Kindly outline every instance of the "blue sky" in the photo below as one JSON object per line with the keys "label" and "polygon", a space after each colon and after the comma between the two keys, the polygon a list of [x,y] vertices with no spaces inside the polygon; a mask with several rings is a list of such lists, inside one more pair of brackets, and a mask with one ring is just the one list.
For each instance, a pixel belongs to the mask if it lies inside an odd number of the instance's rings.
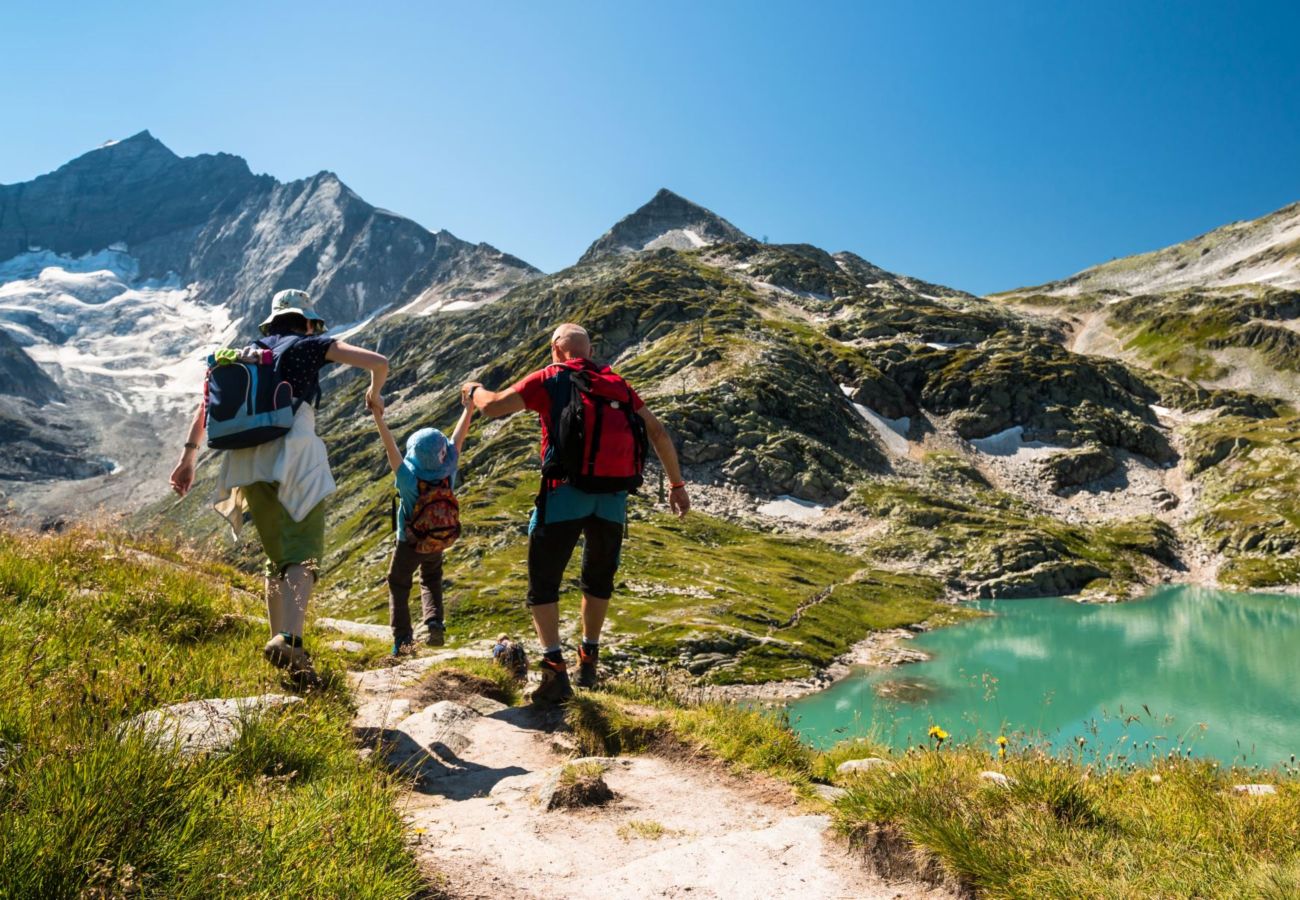
{"label": "blue sky", "polygon": [[1286,3],[1102,2],[616,2],[74,4],[11,4],[0,20],[5,58],[0,183],[27,180],[105,141],[147,128],[180,154],[229,151],[283,180],[330,168],[367,200],[468,239],[488,241],[551,272],[573,262],[593,239],[664,185],[714,210],[756,237],[852,250],[886,268],[982,293],[1047,280],[1117,256],[1151,249],[1300,200],[1300,6]]}

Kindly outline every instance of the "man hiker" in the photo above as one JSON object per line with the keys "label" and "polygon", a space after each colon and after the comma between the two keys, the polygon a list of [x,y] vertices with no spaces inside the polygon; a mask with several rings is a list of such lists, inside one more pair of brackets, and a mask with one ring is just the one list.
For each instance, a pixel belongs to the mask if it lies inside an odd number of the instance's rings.
{"label": "man hiker", "polygon": [[218,351],[210,361],[206,393],[191,424],[182,455],[170,478],[172,489],[183,497],[193,485],[198,445],[206,430],[210,446],[232,447],[223,451],[214,505],[238,537],[247,509],[267,557],[265,588],[271,638],[264,647],[264,657],[275,666],[286,670],[299,687],[317,683],[316,672],[303,646],[304,618],[324,550],[325,500],[335,489],[324,442],[315,433],[315,405],[320,399],[319,371],[329,362],[368,369],[371,377],[365,400],[368,409],[382,411],[381,389],[389,372],[386,357],[325,336],[325,320],[313,310],[309,296],[301,290],[285,290],[274,295],[270,316],[259,326],[264,337],[246,349]]}
{"label": "man hiker", "polygon": [[491,418],[529,409],[540,414],[543,481],[529,525],[527,605],[544,652],[540,665],[542,681],[533,698],[535,702],[563,702],[573,694],[560,642],[558,599],[564,570],[580,537],[585,538],[581,572],[583,638],[579,653],[578,686],[595,686],[600,636],[613,588],[624,532],[628,491],[640,484],[646,442],[653,446],[670,481],[669,507],[680,517],[688,513],[690,502],[673,443],[665,428],[621,377],[591,361],[592,346],[586,330],[571,322],[557,327],[551,341],[552,364],[531,374],[504,391],[494,392],[473,381],[462,386],[463,398]]}

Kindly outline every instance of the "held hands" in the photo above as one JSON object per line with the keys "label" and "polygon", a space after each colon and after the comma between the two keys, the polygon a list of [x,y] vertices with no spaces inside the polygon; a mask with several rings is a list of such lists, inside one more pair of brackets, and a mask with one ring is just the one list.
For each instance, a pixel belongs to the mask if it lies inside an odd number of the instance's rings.
{"label": "held hands", "polygon": [[380,392],[373,387],[367,390],[365,397],[365,404],[367,409],[378,419],[382,419],[385,410],[385,406]]}
{"label": "held hands", "polygon": [[478,389],[482,389],[482,384],[477,382],[466,382],[461,389],[461,402],[463,407],[473,412],[476,409],[470,396]]}

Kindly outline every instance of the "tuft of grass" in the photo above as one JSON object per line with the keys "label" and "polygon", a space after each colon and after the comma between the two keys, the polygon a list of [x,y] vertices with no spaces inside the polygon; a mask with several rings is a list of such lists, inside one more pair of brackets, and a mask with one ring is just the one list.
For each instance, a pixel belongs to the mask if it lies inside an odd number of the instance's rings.
{"label": "tuft of grass", "polygon": [[[1206,762],[1173,759],[1149,769],[1099,771],[1073,761],[1031,753],[996,763],[983,751],[960,747],[940,752],[914,752],[894,758],[890,767],[871,770],[845,782],[847,793],[836,806],[836,826],[852,839],[865,840],[885,827],[901,835],[955,879],[987,897],[1172,896],[1285,896],[1284,888],[1293,883],[1300,854],[1300,785],[1282,780],[1275,797],[1249,798],[1231,794],[1234,775]],[[978,778],[980,771],[997,768],[1012,780],[1006,789]],[[1251,772],[1251,780],[1281,781],[1277,777]]]}
{"label": "tuft of grass", "polygon": [[590,692],[583,692],[576,695],[566,706],[566,721],[581,752],[588,756],[613,756],[644,751],[654,744],[665,732],[666,719],[657,712],[634,711],[616,697]]}
{"label": "tuft of grass", "polygon": [[563,786],[570,786],[580,781],[602,778],[605,770],[601,763],[589,760],[566,764],[561,770],[559,784]]}
{"label": "tuft of grass", "polygon": [[737,769],[765,774],[802,786],[808,783],[813,773],[814,754],[792,731],[784,714],[721,704],[706,704],[677,711],[671,717],[673,732],[685,742],[705,749],[714,756],[727,762]]}
{"label": "tuft of grass", "polygon": [[134,715],[167,704],[208,697],[245,696],[286,690],[278,675],[260,659],[265,630],[254,618],[261,600],[228,570],[182,548],[76,531],[58,535],[0,532],[0,895],[17,897],[154,896],[182,898],[215,896],[409,896],[422,884],[393,806],[398,786],[376,765],[357,758],[337,654],[315,653],[328,686],[283,711],[247,717],[237,742],[224,754],[190,759],[121,725]]}
{"label": "tuft of grass", "polygon": [[656,841],[671,833],[660,823],[653,820],[630,820],[619,827],[616,834],[625,841],[629,841],[634,838]]}

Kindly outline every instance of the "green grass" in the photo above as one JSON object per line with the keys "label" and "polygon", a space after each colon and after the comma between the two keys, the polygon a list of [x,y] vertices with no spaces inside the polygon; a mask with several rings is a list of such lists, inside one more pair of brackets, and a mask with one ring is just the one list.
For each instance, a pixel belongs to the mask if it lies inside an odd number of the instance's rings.
{"label": "green grass", "polygon": [[[598,701],[611,721],[616,708],[621,730],[637,721],[729,765],[735,772],[779,779],[811,802],[813,782],[835,783],[848,792],[833,808],[836,827],[851,840],[879,852],[886,834],[909,862],[987,897],[1292,897],[1300,887],[1300,783],[1286,773],[1222,769],[1213,763],[1172,756],[1147,766],[1102,770],[1084,758],[1049,756],[1034,749],[1014,750],[1003,760],[983,748],[960,746],[895,753],[868,740],[849,741],[821,753],[801,743],[781,714],[723,704],[692,704],[681,695],[636,684],[627,692],[618,684]],[[842,761],[867,757],[885,758],[887,765],[843,777],[835,770]],[[1250,797],[1231,793],[1236,783],[1275,784],[1276,796]],[[978,778],[981,771],[998,770],[1013,780],[1007,789]],[[619,692],[638,697],[636,703],[620,698]]]}
{"label": "green grass", "polygon": [[[1241,780],[1279,782],[1279,776],[1223,772],[1210,763],[1180,760],[1131,771],[1101,772],[1075,762],[1033,754],[996,761],[983,751],[959,748],[937,752],[914,752],[844,781],[848,793],[836,807],[836,825],[851,838],[865,840],[885,828],[931,857],[952,878],[974,889],[980,897],[1290,897],[1300,886],[1300,784],[1282,778],[1273,797],[1233,796],[1230,785]],[[1009,789],[979,779],[979,771],[997,768],[1013,780]]]}
{"label": "green grass", "polygon": [[55,537],[0,532],[0,789],[0,895],[16,897],[155,896],[308,896],[406,897],[421,886],[392,805],[397,787],[376,765],[359,760],[348,724],[350,717],[337,655],[313,648],[327,687],[281,712],[249,718],[236,745],[224,755],[190,759],[121,728],[132,715],[167,704],[208,697],[235,697],[287,690],[259,655],[266,628],[252,619],[261,603],[230,570],[183,551],[77,531]]}

